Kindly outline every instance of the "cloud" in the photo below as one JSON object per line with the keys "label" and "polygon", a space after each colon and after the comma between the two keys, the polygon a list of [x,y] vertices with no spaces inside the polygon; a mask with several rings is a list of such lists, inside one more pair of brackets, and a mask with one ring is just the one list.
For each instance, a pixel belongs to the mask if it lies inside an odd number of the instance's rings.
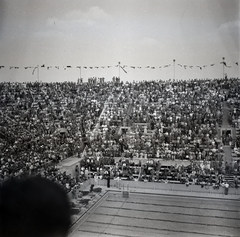
{"label": "cloud", "polygon": [[140,44],[143,46],[150,46],[150,47],[158,45],[158,41],[156,39],[148,37],[146,37],[144,38],[140,41]]}
{"label": "cloud", "polygon": [[81,39],[81,41],[89,42],[89,39],[93,39],[107,28],[106,25],[111,20],[111,16],[98,6],[93,6],[84,11],[79,9],[68,11],[64,14],[53,17],[46,18],[46,22],[45,26],[38,29],[33,33],[36,38],[40,38],[44,40],[49,39],[57,41],[72,42],[76,43],[77,39]]}
{"label": "cloud", "polygon": [[77,23],[78,25],[80,24],[87,27],[97,25],[103,24],[105,22],[111,20],[111,16],[104,11],[104,10],[97,6],[91,6],[88,11],[84,12],[80,10],[75,10],[67,13],[65,19],[69,22],[76,25]]}
{"label": "cloud", "polygon": [[239,32],[240,26],[240,21],[238,20],[235,21],[226,22],[226,23],[220,25],[219,29],[220,31],[231,30],[237,30],[237,28]]}
{"label": "cloud", "polygon": [[154,38],[150,37],[146,37],[142,39],[135,45],[138,47],[142,50],[148,49],[149,50],[153,53],[159,50],[162,50],[166,48],[169,44],[167,43],[162,44],[160,41]]}
{"label": "cloud", "polygon": [[58,28],[53,28],[49,29],[39,30],[35,32],[33,32],[33,36],[36,38],[42,38],[40,39],[44,38],[49,39],[49,38],[53,40],[57,40],[62,39],[62,40],[67,38],[72,39],[72,35],[68,34],[67,34],[63,31]]}
{"label": "cloud", "polygon": [[[234,21],[231,21],[221,24],[217,31],[224,40],[225,44],[229,46],[227,47],[232,47],[231,50],[232,51],[234,51],[239,50],[239,46],[240,30],[240,21],[238,20]],[[233,48],[234,47],[236,48]]]}
{"label": "cloud", "polygon": [[64,32],[74,32],[81,27],[85,28],[95,26],[93,27],[101,28],[103,27],[105,23],[111,20],[111,16],[98,6],[92,6],[86,11],[79,10],[75,10],[68,12],[64,15],[60,17],[48,18],[46,23],[48,30],[52,30],[56,31],[56,30]]}
{"label": "cloud", "polygon": [[57,18],[48,18],[47,21],[47,26],[51,26],[57,23],[61,22],[62,21]]}
{"label": "cloud", "polygon": [[88,11],[84,12],[80,10],[75,10],[68,13],[67,12],[66,19],[72,21],[76,21],[74,20],[82,21],[92,21],[105,20],[109,20],[109,19],[111,16],[104,11],[104,10],[97,6],[91,6]]}

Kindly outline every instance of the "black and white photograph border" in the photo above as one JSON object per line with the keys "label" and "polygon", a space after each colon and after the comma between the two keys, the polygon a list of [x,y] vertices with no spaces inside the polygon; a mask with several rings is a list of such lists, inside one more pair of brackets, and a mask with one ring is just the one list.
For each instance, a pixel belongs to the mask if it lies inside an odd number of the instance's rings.
{"label": "black and white photograph border", "polygon": [[21,236],[115,237],[158,236],[239,236],[240,224],[240,112],[239,45],[239,0],[120,0],[41,0],[0,0],[0,196],[0,235],[4,237]]}

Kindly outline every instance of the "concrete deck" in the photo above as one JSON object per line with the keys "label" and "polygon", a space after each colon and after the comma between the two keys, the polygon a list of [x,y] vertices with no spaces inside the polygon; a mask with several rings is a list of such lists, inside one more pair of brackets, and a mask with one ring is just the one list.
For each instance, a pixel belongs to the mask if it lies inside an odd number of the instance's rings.
{"label": "concrete deck", "polygon": [[240,199],[238,195],[229,195],[210,193],[183,192],[166,190],[158,190],[130,189],[129,198],[122,198],[122,190],[113,187],[109,188],[102,186],[104,195],[97,200],[76,223],[70,230],[69,237],[96,237],[108,237],[113,236],[140,237],[147,236],[151,237],[188,236],[194,237],[217,236],[239,236],[240,230]]}

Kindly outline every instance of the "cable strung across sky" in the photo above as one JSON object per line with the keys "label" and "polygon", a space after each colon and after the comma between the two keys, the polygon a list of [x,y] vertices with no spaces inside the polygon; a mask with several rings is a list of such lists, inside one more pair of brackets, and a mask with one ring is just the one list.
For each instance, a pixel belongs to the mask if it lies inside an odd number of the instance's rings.
{"label": "cable strung across sky", "polygon": [[[130,66],[126,65],[120,66],[122,65],[110,66],[76,66],[76,67],[68,65],[69,66],[48,66],[44,64],[39,67],[43,68],[47,68],[47,70],[52,69],[58,69],[63,68],[64,70],[72,68],[94,69],[98,69],[102,68],[103,69],[108,68],[119,67],[126,73],[128,72],[123,68],[140,69],[146,68],[149,69],[161,69],[173,66],[173,64],[169,64],[161,66]],[[199,66],[200,65],[194,66],[190,65],[192,66],[187,65],[177,64],[179,67],[183,67],[185,69],[189,68],[192,69],[193,67],[197,67],[201,70],[207,67],[216,65],[218,63],[214,63],[214,64],[205,65]],[[221,65],[222,63],[225,67],[230,68],[234,66],[238,66],[238,62],[232,62],[232,63],[227,65],[226,62],[220,62]],[[18,66],[2,66],[4,65],[0,66],[0,69],[6,68],[13,69],[17,69],[21,68]],[[36,70],[35,69],[40,66],[25,66],[24,69],[32,69]]]}

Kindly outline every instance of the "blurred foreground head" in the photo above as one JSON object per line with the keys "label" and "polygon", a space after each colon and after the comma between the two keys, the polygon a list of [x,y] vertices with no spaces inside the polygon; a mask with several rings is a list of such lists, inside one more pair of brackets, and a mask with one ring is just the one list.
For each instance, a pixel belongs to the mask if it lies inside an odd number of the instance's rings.
{"label": "blurred foreground head", "polygon": [[70,205],[65,191],[58,185],[49,180],[42,178],[37,177],[21,180],[16,180],[14,179],[4,182],[0,190],[0,237],[66,237],[71,223],[70,218]]}

